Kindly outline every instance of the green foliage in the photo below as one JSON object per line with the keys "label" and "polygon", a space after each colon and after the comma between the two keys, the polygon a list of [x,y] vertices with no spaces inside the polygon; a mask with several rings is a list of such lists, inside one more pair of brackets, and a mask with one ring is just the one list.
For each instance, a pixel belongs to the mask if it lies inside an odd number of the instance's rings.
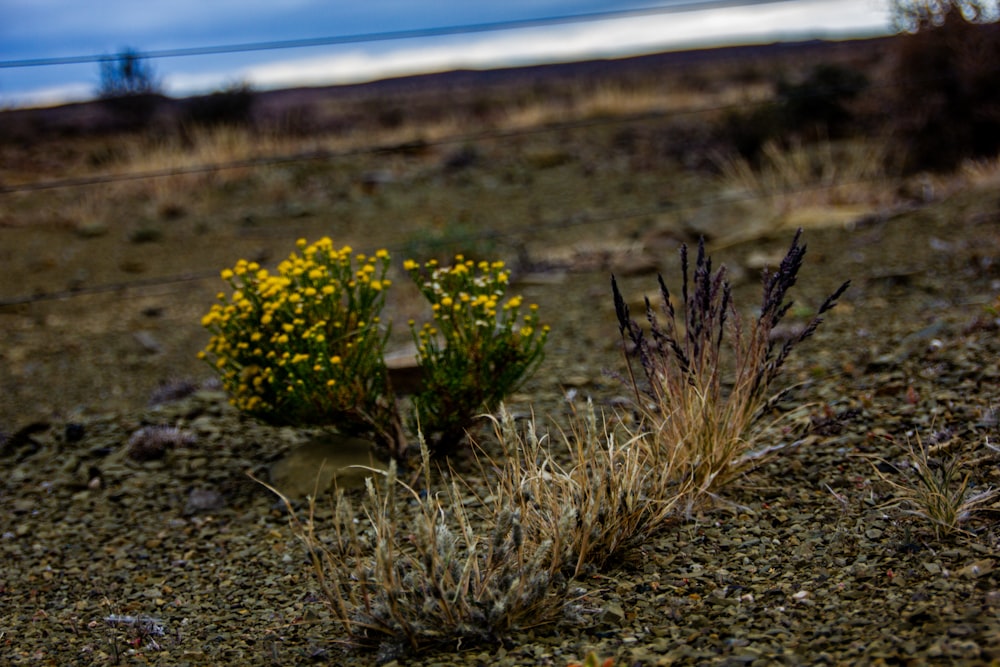
{"label": "green foliage", "polygon": [[441,266],[434,259],[421,266],[412,260],[404,266],[431,305],[434,321],[419,328],[411,321],[411,330],[418,349],[418,359],[423,372],[423,389],[414,398],[421,431],[428,434],[435,450],[450,450],[462,439],[464,430],[480,411],[494,407],[532,372],[541,360],[549,327],[540,325],[535,304],[529,305],[527,314],[521,315],[522,300],[520,296],[505,298],[509,277],[503,262],[471,261],[459,254],[451,267]]}
{"label": "green foliage", "polygon": [[441,224],[423,229],[409,237],[404,245],[407,256],[419,261],[435,259],[443,263],[448,262],[454,254],[458,253],[469,259],[480,260],[497,256],[499,248],[496,239],[490,236],[484,236],[481,229],[471,222],[459,220],[449,220]]}

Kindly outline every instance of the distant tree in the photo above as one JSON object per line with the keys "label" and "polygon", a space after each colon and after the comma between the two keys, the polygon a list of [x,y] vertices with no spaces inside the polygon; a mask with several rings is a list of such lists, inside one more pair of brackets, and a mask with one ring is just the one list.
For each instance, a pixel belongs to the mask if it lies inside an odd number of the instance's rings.
{"label": "distant tree", "polygon": [[160,84],[153,68],[142,56],[139,52],[131,48],[125,48],[114,57],[102,60],[100,64],[100,84],[97,95],[102,99],[110,99],[129,96],[155,94],[160,94]]}
{"label": "distant tree", "polygon": [[113,111],[122,129],[137,129],[147,126],[156,110],[161,94],[160,83],[152,67],[136,49],[126,48],[115,56],[104,59],[100,64],[100,84],[97,92],[99,97]]}

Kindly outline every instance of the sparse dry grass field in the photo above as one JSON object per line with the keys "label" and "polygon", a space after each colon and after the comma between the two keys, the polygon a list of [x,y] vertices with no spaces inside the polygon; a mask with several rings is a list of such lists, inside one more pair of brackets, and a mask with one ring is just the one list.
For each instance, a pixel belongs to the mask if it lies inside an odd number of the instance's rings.
{"label": "sparse dry grass field", "polygon": [[[963,532],[941,540],[923,523],[892,509],[892,491],[871,468],[874,455],[906,472],[907,441],[919,435],[940,455],[961,455],[975,490],[997,485],[997,296],[1000,286],[996,161],[969,164],[956,174],[902,178],[881,167],[885,139],[834,138],[765,147],[758,162],[740,159],[722,130],[731,114],[768,100],[778,73],[794,79],[823,61],[865,71],[875,90],[886,84],[882,43],[806,47],[524,71],[506,76],[481,73],[352,88],[323,97],[314,90],[260,95],[260,126],[115,134],[8,134],[0,150],[0,232],[0,449],[6,473],[0,496],[4,573],[0,578],[0,657],[9,664],[371,664],[374,655],[342,656],[297,543],[273,497],[243,475],[260,475],[315,432],[266,427],[237,415],[206,382],[212,375],[195,357],[209,337],[198,323],[223,286],[217,272],[242,257],[272,266],[293,249],[295,239],[327,236],[366,252],[386,246],[396,261],[454,254],[503,259],[515,270],[514,288],[539,305],[552,330],[545,363],[511,403],[515,412],[559,424],[567,416],[566,395],[590,396],[609,414],[628,389],[604,371],[624,372],[609,281],[613,271],[637,313],[659,270],[672,286],[678,278],[677,246],[704,236],[716,261],[728,265],[737,301],[750,317],[759,294],[758,271],[780,259],[796,227],[805,227],[806,258],[789,320],[799,327],[843,279],[854,284],[817,333],[787,361],[787,385],[797,385],[781,411],[804,405],[768,437],[805,443],[737,481],[716,509],[702,511],[578,582],[580,618],[546,629],[516,630],[500,648],[452,646],[412,664],[565,665],[593,649],[624,664],[985,664],[1000,660],[996,506],[976,515]],[[128,456],[129,435],[148,424],[178,426],[197,437],[160,460],[139,463]],[[406,319],[422,317],[414,292],[398,274],[387,311],[399,348],[409,342]],[[184,381],[204,388],[192,396],[151,405],[157,391]],[[164,632],[106,619],[157,617]],[[35,190],[30,185],[66,179],[98,180]],[[22,116],[10,116],[8,127],[32,128]],[[406,663],[406,651],[382,656]]]}

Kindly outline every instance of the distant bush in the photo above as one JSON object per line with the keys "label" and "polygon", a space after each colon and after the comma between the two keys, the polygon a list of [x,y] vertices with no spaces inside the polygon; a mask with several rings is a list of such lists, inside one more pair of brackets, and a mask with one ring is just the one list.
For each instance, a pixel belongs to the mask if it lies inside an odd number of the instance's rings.
{"label": "distant bush", "polygon": [[776,89],[780,107],[789,130],[800,132],[818,132],[827,137],[840,135],[846,132],[853,115],[847,105],[868,87],[868,79],[862,73],[841,65],[827,63],[816,66],[802,82],[796,83],[780,81]]}
{"label": "distant bush", "polygon": [[868,87],[868,80],[862,73],[842,65],[827,63],[812,68],[801,81],[793,82],[783,78],[776,82],[774,101],[768,104],[756,105],[749,110],[732,112],[723,120],[722,135],[736,153],[751,161],[756,159],[765,145],[775,142],[843,136],[850,133],[850,127],[854,117],[848,104]]}
{"label": "distant bush", "polygon": [[188,124],[204,126],[239,125],[247,125],[251,120],[255,97],[252,87],[245,83],[239,83],[208,95],[191,98],[184,103],[184,119]]}
{"label": "distant bush", "polygon": [[895,87],[889,102],[894,134],[897,140],[894,159],[907,173],[925,170],[942,171],[954,169],[965,159],[991,157],[1000,151],[1000,25],[996,22],[997,14],[981,3],[945,0],[933,3],[897,3],[897,25],[912,32],[900,36],[895,53],[893,76]]}

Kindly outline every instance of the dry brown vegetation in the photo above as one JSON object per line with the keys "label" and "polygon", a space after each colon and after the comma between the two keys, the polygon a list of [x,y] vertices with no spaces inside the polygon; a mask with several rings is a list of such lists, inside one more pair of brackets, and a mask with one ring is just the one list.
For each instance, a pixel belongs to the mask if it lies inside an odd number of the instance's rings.
{"label": "dry brown vegetation", "polygon": [[[944,585],[922,562],[960,562],[965,551],[899,556],[902,529],[873,488],[875,474],[843,452],[875,452],[885,431],[919,428],[940,413],[974,432],[995,427],[990,370],[974,359],[995,340],[996,323],[968,316],[945,332],[946,360],[929,343],[940,304],[966,315],[997,274],[989,227],[997,214],[961,202],[948,211],[984,238],[950,238],[950,224],[936,224],[912,249],[886,219],[970,182],[990,183],[996,167],[984,157],[956,173],[902,176],[879,102],[891,39],[853,44],[814,44],[526,70],[502,75],[467,73],[335,90],[259,94],[252,126],[191,128],[170,117],[146,132],[117,134],[106,117],[80,133],[59,114],[11,114],[0,149],[0,259],[12,279],[0,286],[0,452],[14,467],[3,493],[18,500],[3,546],[19,554],[36,553],[55,569],[38,573],[19,561],[4,589],[16,618],[47,634],[94,646],[78,619],[92,593],[58,588],[78,582],[126,597],[135,618],[146,608],[151,575],[124,569],[122,552],[142,551],[141,567],[202,584],[162,604],[200,629],[209,623],[194,604],[231,609],[244,633],[259,632],[245,618],[266,619],[273,655],[259,647],[223,656],[215,630],[177,632],[176,647],[198,643],[196,659],[276,661],[286,635],[328,632],[306,624],[315,589],[341,642],[378,650],[377,659],[400,659],[425,650],[455,651],[454,661],[565,664],[567,653],[530,653],[543,625],[592,629],[608,650],[631,652],[636,663],[755,657],[739,650],[752,642],[773,657],[849,659],[920,654],[985,657],[995,647],[995,579],[949,579],[942,619],[968,621],[957,636],[981,642],[974,651],[920,618],[933,613],[883,575],[889,562],[935,597]],[[178,385],[189,395],[209,373],[195,361],[206,337],[197,323],[219,287],[217,270],[242,257],[273,265],[293,238],[326,236],[368,252],[386,245],[400,257],[466,256],[506,259],[527,294],[555,317],[547,361],[512,403],[549,408],[538,422],[501,411],[445,472],[424,461],[418,476],[374,471],[364,489],[286,502],[287,517],[231,479],[289,452],[300,433],[267,429],[234,415],[209,387],[173,412],[149,397]],[[897,502],[932,520],[931,531],[914,522],[920,540],[965,538],[970,527],[985,550],[996,544],[995,527],[965,518],[991,496],[976,495],[996,476],[984,464],[966,476],[925,457],[914,461],[915,478],[888,478]],[[864,72],[872,86],[848,105],[854,122],[827,133],[805,120],[796,132],[773,134],[766,121],[788,121],[776,83],[805,83],[821,62]],[[677,275],[676,247],[700,240],[731,262],[733,295],[699,258],[707,328],[699,335],[666,288],[657,296],[672,323],[631,329],[626,308],[641,313],[651,274]],[[797,307],[767,290],[759,313],[729,306],[760,290],[754,272],[781,264],[791,225],[806,207],[814,224],[857,234],[837,247],[832,229],[818,229],[817,271],[806,270]],[[793,367],[792,408],[765,392],[787,353],[782,341],[800,342],[837,297],[843,267],[862,275],[818,347]],[[223,527],[196,513],[162,526],[179,481],[238,487]],[[80,548],[99,583],[58,571],[71,550],[40,521],[77,515],[89,539],[110,506],[112,530],[93,554]],[[637,347],[648,330],[665,353],[643,386],[601,374],[606,368],[624,374],[614,306]],[[123,464],[104,458],[160,418],[198,433],[200,441],[160,447]],[[861,641],[849,632],[873,626],[866,600],[899,590],[900,640]],[[301,551],[283,552],[288,516],[311,559],[316,584],[299,578]],[[513,636],[526,652],[480,657],[458,652],[477,642],[502,643]],[[414,292],[399,291],[387,305],[399,322],[414,313]],[[36,190],[18,187],[73,177],[96,182]],[[718,346],[733,333],[735,371]],[[953,396],[920,400],[945,379]],[[830,606],[837,618],[817,630],[815,613]],[[616,273],[622,290],[614,304],[608,274]],[[799,437],[819,448],[791,453]],[[45,644],[17,655],[51,655]],[[565,400],[583,392],[597,403]]]}

